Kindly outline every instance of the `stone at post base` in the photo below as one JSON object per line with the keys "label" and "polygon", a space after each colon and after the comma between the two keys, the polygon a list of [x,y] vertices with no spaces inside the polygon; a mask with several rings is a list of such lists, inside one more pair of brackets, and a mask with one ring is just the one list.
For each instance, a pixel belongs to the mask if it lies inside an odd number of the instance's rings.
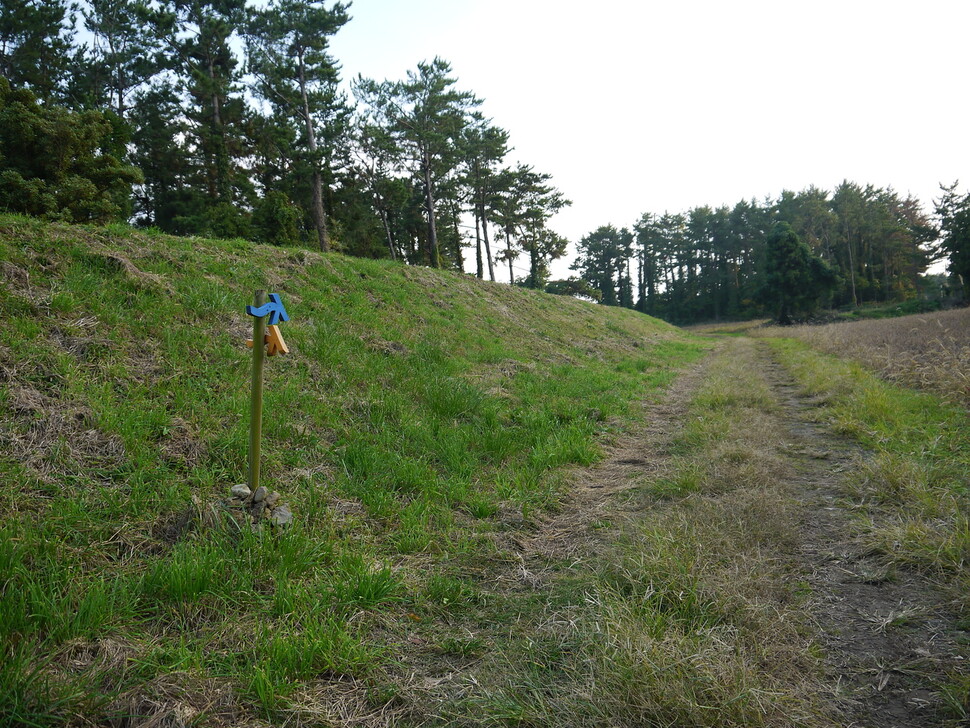
{"label": "stone at post base", "polygon": [[266,521],[270,526],[284,528],[292,524],[294,515],[290,507],[282,501],[282,495],[276,491],[271,492],[262,485],[253,493],[245,483],[230,487],[231,498],[223,503],[223,507],[239,528],[247,525],[255,531],[261,531]]}
{"label": "stone at post base", "polygon": [[286,527],[292,524],[293,518],[293,514],[288,505],[282,504],[271,511],[268,520],[272,525],[280,527]]}

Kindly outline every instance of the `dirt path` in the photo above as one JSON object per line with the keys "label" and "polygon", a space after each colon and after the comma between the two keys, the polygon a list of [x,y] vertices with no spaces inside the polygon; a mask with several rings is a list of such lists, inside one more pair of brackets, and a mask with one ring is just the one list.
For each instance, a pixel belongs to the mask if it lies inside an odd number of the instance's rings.
{"label": "dirt path", "polygon": [[[943,717],[941,686],[965,669],[967,655],[943,609],[946,597],[918,574],[892,568],[862,546],[860,518],[892,518],[894,514],[850,502],[845,480],[867,453],[860,445],[836,437],[812,417],[818,403],[801,396],[788,372],[772,359],[768,347],[752,339],[721,340],[712,354],[679,376],[658,401],[644,403],[644,424],[617,438],[599,463],[573,473],[571,490],[556,513],[536,518],[529,528],[498,532],[503,568],[482,570],[492,600],[506,603],[507,620],[496,625],[467,624],[464,628],[489,649],[473,659],[437,660],[437,671],[427,682],[442,716],[466,716],[470,705],[482,706],[524,724],[578,726],[662,725],[877,728],[955,727],[960,722]],[[630,596],[603,589],[598,575],[634,553]],[[679,613],[659,635],[645,637],[640,614],[664,615]],[[441,718],[446,723],[478,725],[477,719]]]}
{"label": "dirt path", "polygon": [[[669,467],[667,450],[672,439],[678,430],[685,410],[698,387],[707,375],[708,358],[684,370],[656,402],[642,402],[644,426],[620,436],[607,450],[603,459],[594,466],[580,471],[573,479],[573,487],[563,507],[556,515],[549,517],[531,537],[519,543],[523,559],[586,557],[609,546],[630,519],[635,519],[639,510],[635,503],[624,502],[623,494],[638,489],[645,479],[660,477]],[[609,528],[591,527],[607,522],[611,524]]]}
{"label": "dirt path", "polygon": [[[946,675],[964,669],[964,649],[954,641],[952,623],[948,622],[943,609],[947,598],[927,580],[916,573],[895,569],[876,556],[868,553],[856,536],[861,513],[853,513],[853,504],[845,500],[842,482],[860,460],[867,457],[866,451],[855,443],[837,437],[811,419],[811,410],[817,404],[801,396],[789,374],[762,349],[765,373],[780,401],[790,443],[785,450],[797,473],[791,484],[793,494],[802,504],[801,532],[805,577],[812,589],[811,609],[819,625],[819,638],[831,676],[833,696],[851,726],[900,728],[954,725],[940,718],[940,695],[932,687],[945,681]],[[875,519],[893,518],[890,512],[875,512]],[[865,515],[873,516],[873,504],[867,504]]]}

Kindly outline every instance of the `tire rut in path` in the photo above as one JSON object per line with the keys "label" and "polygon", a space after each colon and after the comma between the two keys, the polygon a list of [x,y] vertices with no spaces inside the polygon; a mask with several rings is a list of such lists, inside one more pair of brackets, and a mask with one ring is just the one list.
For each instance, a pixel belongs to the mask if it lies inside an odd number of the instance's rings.
{"label": "tire rut in path", "polygon": [[[623,524],[638,517],[639,507],[630,507],[617,502],[617,496],[639,487],[646,478],[655,477],[669,466],[666,451],[695,392],[703,381],[715,349],[699,361],[685,368],[667,389],[654,400],[639,403],[644,412],[642,425],[618,437],[606,450],[604,458],[594,465],[574,472],[569,496],[559,514],[546,520],[536,532],[517,544],[524,562],[530,559],[563,558],[584,558],[609,546],[622,530]],[[591,530],[590,524],[601,520],[615,524],[610,528]]]}
{"label": "tire rut in path", "polygon": [[[791,492],[802,504],[801,532],[805,579],[813,592],[810,605],[819,629],[818,641],[824,649],[826,663],[831,673],[834,697],[846,719],[846,726],[881,728],[923,728],[958,724],[941,716],[941,697],[933,686],[946,680],[946,674],[966,669],[966,650],[955,643],[953,626],[945,612],[946,597],[931,582],[915,573],[891,567],[884,559],[868,552],[858,536],[859,528],[840,486],[851,470],[871,454],[854,442],[839,438],[811,420],[809,412],[816,403],[801,396],[788,372],[761,346],[765,375],[777,394],[790,438],[785,455],[791,459],[797,474],[791,485]],[[865,514],[877,520],[892,517],[886,510],[874,512],[870,503]]]}

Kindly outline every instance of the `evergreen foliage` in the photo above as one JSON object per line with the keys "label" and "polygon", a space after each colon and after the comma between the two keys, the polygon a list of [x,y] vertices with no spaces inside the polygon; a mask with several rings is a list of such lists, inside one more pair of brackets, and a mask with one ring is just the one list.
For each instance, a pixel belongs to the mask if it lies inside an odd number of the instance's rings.
{"label": "evergreen foliage", "polygon": [[[287,146],[289,173],[281,181],[292,193],[300,189],[299,179],[310,179],[310,196],[309,207],[319,247],[325,253],[330,247],[323,193],[324,177],[330,183],[333,176],[333,159],[337,145],[331,143],[342,136],[350,112],[336,88],[339,78],[336,62],[327,53],[328,41],[349,19],[346,6],[339,3],[328,9],[322,2],[305,2],[301,0],[277,0],[262,10],[252,11],[248,25],[247,42],[250,71],[257,76],[256,94],[273,108],[277,124],[295,124],[290,138],[296,142]],[[321,133],[327,143],[317,143]]]}
{"label": "evergreen foliage", "polygon": [[45,103],[63,97],[73,58],[71,51],[75,35],[69,26],[69,5],[63,0],[4,0],[0,21],[0,73],[15,89],[27,88]]}
{"label": "evergreen foliage", "polygon": [[589,299],[597,302],[601,302],[601,293],[587,282],[581,279],[574,277],[570,277],[562,280],[555,280],[548,282],[545,288],[545,292],[557,295],[563,295]]}
{"label": "evergreen foliage", "polygon": [[775,314],[777,321],[783,325],[791,324],[793,316],[810,313],[815,309],[819,300],[836,282],[837,278],[830,266],[814,255],[806,243],[802,242],[787,222],[777,222],[766,240],[766,259],[761,291],[761,297]]}
{"label": "evergreen foliage", "polygon": [[51,118],[79,120],[71,112],[104,111],[115,135],[105,148],[124,170],[134,165],[143,172],[132,190],[114,189],[110,204],[71,211],[33,173],[5,179],[7,198],[20,197],[10,209],[84,220],[123,219],[182,235],[247,236],[289,244],[307,244],[357,255],[460,269],[474,219],[479,277],[495,278],[493,250],[501,195],[532,194],[531,199],[512,199],[517,217],[507,247],[530,254],[528,285],[540,287],[548,276],[548,261],[564,253],[566,241],[545,227],[548,219],[565,201],[546,176],[533,172],[529,181],[507,167],[508,133],[477,112],[481,102],[474,94],[458,89],[450,65],[441,58],[421,63],[401,81],[357,81],[357,106],[340,91],[340,62],[330,54],[330,39],[350,20],[348,3],[319,0],[271,0],[262,6],[235,0],[9,0],[0,19],[0,72],[14,91],[31,91]]}
{"label": "evergreen foliage", "polygon": [[434,268],[442,265],[442,253],[439,246],[438,211],[441,206],[437,191],[460,164],[459,146],[462,133],[481,101],[471,93],[457,90],[450,65],[440,57],[430,62],[419,63],[416,71],[409,71],[405,80],[396,82],[386,81],[380,83],[369,79],[357,79],[356,92],[377,125],[387,130],[396,146],[394,150],[397,162],[409,169],[422,186],[427,220],[427,262]]}
{"label": "evergreen foliage", "polygon": [[29,90],[13,90],[5,79],[0,78],[0,209],[73,222],[107,222],[126,219],[129,209],[132,185],[142,180],[138,170],[121,162],[125,140],[123,128],[112,115],[93,111],[75,113],[58,106],[42,107]]}
{"label": "evergreen foliage", "polygon": [[633,236],[627,228],[620,230],[610,225],[601,227],[578,242],[579,255],[572,268],[581,271],[581,279],[598,292],[600,301],[606,305],[629,305],[629,279],[626,262],[630,259]]}
{"label": "evergreen foliage", "polygon": [[942,186],[943,193],[940,200],[935,201],[935,208],[940,224],[942,234],[939,241],[938,252],[949,256],[949,272],[960,278],[965,298],[970,298],[970,193],[963,194],[957,193],[958,181],[949,186]]}
{"label": "evergreen foliage", "polygon": [[574,266],[582,278],[601,291],[604,303],[630,307],[680,324],[778,314],[775,284],[766,279],[767,246],[775,223],[784,222],[804,245],[814,270],[810,278],[816,288],[807,293],[812,301],[795,301],[787,316],[804,315],[817,305],[843,307],[903,301],[918,296],[925,285],[922,275],[936,254],[950,253],[950,249],[935,251],[931,244],[938,232],[915,198],[902,198],[893,191],[844,181],[831,193],[812,186],[800,192],[784,191],[776,200],[742,201],[731,207],[697,207],[684,213],[644,214],[634,226],[630,241],[614,226],[601,227],[579,241],[579,255]]}
{"label": "evergreen foliage", "polygon": [[[568,241],[549,227],[551,217],[569,203],[547,175],[510,156],[509,133],[484,115],[482,99],[461,87],[449,63],[441,58],[421,62],[400,81],[357,78],[352,100],[340,92],[340,64],[330,53],[330,41],[350,20],[350,3],[321,0],[271,0],[259,6],[239,0],[8,0],[0,17],[0,71],[14,93],[29,91],[39,100],[25,104],[19,122],[8,108],[2,199],[11,209],[76,220],[128,220],[175,234],[238,236],[465,270],[464,252],[473,249],[475,275],[497,280],[497,266],[507,267],[509,283],[541,289],[548,283],[550,263],[566,254]],[[765,313],[765,260],[768,237],[776,221],[785,221],[811,252],[837,273],[837,282],[820,295],[820,304],[843,307],[903,301],[925,295],[924,271],[933,259],[948,255],[951,272],[970,295],[970,196],[946,186],[931,221],[916,200],[888,189],[844,181],[833,189],[784,190],[778,198],[659,214],[648,212],[627,229],[603,226],[578,241],[577,275],[608,305],[628,307],[678,323],[751,317]],[[70,161],[63,139],[91,150]],[[38,137],[56,141],[33,153]]]}
{"label": "evergreen foliage", "polygon": [[300,234],[299,223],[302,216],[299,210],[289,199],[285,194],[279,191],[271,190],[261,199],[257,203],[253,217],[253,229],[255,239],[260,242],[279,244],[297,244],[300,240]]}

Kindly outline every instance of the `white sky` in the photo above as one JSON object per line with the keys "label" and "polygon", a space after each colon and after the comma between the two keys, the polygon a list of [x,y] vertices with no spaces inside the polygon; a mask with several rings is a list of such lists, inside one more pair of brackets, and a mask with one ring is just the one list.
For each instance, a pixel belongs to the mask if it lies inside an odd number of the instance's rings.
{"label": "white sky", "polygon": [[[631,226],[643,212],[685,211],[697,205],[732,205],[742,199],[775,197],[784,189],[800,190],[811,184],[830,190],[845,178],[917,195],[929,210],[941,182],[970,182],[967,81],[970,70],[970,0],[733,0],[601,0],[581,3],[562,0],[356,0],[349,11],[353,19],[333,38],[332,53],[342,64],[344,78],[400,79],[420,61],[440,56],[451,63],[460,88],[484,98],[483,112],[511,133],[512,157],[548,174],[574,205],[555,216],[551,227],[574,242],[600,225]],[[566,263],[553,266],[556,278],[569,274]]]}

